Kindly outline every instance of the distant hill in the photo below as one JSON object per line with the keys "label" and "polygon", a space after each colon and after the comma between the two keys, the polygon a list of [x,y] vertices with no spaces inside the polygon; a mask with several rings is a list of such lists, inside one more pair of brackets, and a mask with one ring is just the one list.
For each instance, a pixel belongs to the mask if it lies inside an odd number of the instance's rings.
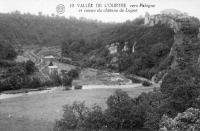
{"label": "distant hill", "polygon": [[[167,15],[158,14],[154,16],[150,16],[149,24],[144,24],[144,19],[139,22],[137,20],[130,22],[123,23],[122,25],[119,25],[112,29],[104,30],[104,32],[100,38],[103,39],[106,44],[107,45],[92,54],[91,54],[88,62],[90,66],[97,68],[108,68],[116,70],[121,72],[125,72],[130,74],[134,74],[145,77],[151,79],[153,76],[158,75],[159,79],[170,70],[180,66],[186,66],[187,64],[191,64],[195,65],[198,64],[200,52],[200,35],[199,31],[200,23],[198,19],[190,16],[182,17],[184,15],[173,16],[172,18],[171,14]],[[165,12],[179,13],[181,13],[175,10],[166,10]],[[154,22],[152,25],[152,21]]]}
{"label": "distant hill", "polygon": [[166,9],[162,11],[161,10],[161,14],[170,15],[179,15],[184,14],[180,11],[175,9]]}
{"label": "distant hill", "polygon": [[[154,75],[164,71],[165,72],[175,65],[178,58],[176,54],[177,43],[180,43],[182,48],[183,43],[198,43],[199,21],[196,17],[171,17],[171,15],[184,15],[180,11],[172,9],[166,9],[160,14],[153,16],[149,16],[149,20],[150,24],[144,24],[146,18],[138,18],[132,21],[128,21],[120,24],[114,23],[104,23],[92,20],[88,20],[83,18],[77,19],[72,17],[68,19],[62,17],[54,16],[51,17],[39,15],[39,16],[28,14],[20,14],[17,12],[10,14],[0,14],[0,41],[5,41],[11,45],[38,45],[43,46],[60,45],[62,52],[62,56],[72,58],[73,61],[78,61],[83,66],[98,68],[109,69],[138,75],[146,77],[150,79]],[[191,38],[191,41],[186,40]],[[114,51],[116,53],[110,53]]]}
{"label": "distant hill", "polygon": [[18,12],[13,12],[15,13],[7,14],[0,14],[0,40],[5,40],[9,43],[13,45],[19,44],[22,45],[32,45],[30,44],[37,45],[45,46],[52,45],[60,45],[64,42],[68,40],[79,39],[83,39],[87,40],[87,43],[91,42],[91,39],[95,36],[93,35],[97,33],[102,29],[112,24],[106,24],[93,20],[88,20],[83,18],[78,20],[78,19],[72,17],[68,19],[62,17],[54,16],[55,17],[43,16],[42,15],[38,16],[29,14],[21,14]]}

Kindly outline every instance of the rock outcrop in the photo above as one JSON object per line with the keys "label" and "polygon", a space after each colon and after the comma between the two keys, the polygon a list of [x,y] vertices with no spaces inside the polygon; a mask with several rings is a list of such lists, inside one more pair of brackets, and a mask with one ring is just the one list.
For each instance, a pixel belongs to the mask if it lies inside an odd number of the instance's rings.
{"label": "rock outcrop", "polygon": [[107,46],[108,49],[110,54],[116,54],[118,51],[118,47],[120,43],[118,42],[114,42],[116,43],[113,43]]}
{"label": "rock outcrop", "polygon": [[[199,43],[200,37],[200,24],[199,20],[193,17],[191,17],[183,13],[177,12],[179,13],[165,13],[157,15],[150,16],[148,13],[145,15],[145,25],[149,26],[153,26],[157,24],[165,24],[169,26],[174,32],[174,42],[169,54],[168,57],[172,57],[173,59],[169,69],[174,69],[181,66],[180,65],[180,64],[188,62],[189,63],[198,64],[198,62],[200,66],[200,41]],[[166,73],[163,74],[162,79],[159,80],[163,81],[162,80],[167,72],[165,71]],[[155,80],[155,75],[154,78]]]}

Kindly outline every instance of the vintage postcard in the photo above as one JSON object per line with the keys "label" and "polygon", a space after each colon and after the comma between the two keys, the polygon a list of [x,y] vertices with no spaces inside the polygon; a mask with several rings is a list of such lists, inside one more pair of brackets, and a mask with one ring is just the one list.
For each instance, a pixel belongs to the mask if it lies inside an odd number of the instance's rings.
{"label": "vintage postcard", "polygon": [[0,0],[0,131],[200,131],[200,0]]}

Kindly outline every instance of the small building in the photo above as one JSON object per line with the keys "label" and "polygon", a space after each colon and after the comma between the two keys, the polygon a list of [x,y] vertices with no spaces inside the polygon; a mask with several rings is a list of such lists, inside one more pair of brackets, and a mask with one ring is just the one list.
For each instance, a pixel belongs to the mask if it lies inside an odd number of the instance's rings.
{"label": "small building", "polygon": [[54,61],[55,59],[55,57],[51,55],[50,56],[46,56],[43,58],[47,61]]}
{"label": "small building", "polygon": [[49,70],[49,74],[51,74],[57,72],[58,72],[58,66],[53,66],[55,65],[51,66],[48,66]]}

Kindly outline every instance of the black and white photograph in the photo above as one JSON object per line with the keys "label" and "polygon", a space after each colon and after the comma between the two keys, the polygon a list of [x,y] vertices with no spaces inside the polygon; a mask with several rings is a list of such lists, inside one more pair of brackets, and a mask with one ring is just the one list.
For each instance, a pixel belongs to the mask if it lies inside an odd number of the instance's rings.
{"label": "black and white photograph", "polygon": [[0,0],[0,131],[200,131],[200,0]]}

